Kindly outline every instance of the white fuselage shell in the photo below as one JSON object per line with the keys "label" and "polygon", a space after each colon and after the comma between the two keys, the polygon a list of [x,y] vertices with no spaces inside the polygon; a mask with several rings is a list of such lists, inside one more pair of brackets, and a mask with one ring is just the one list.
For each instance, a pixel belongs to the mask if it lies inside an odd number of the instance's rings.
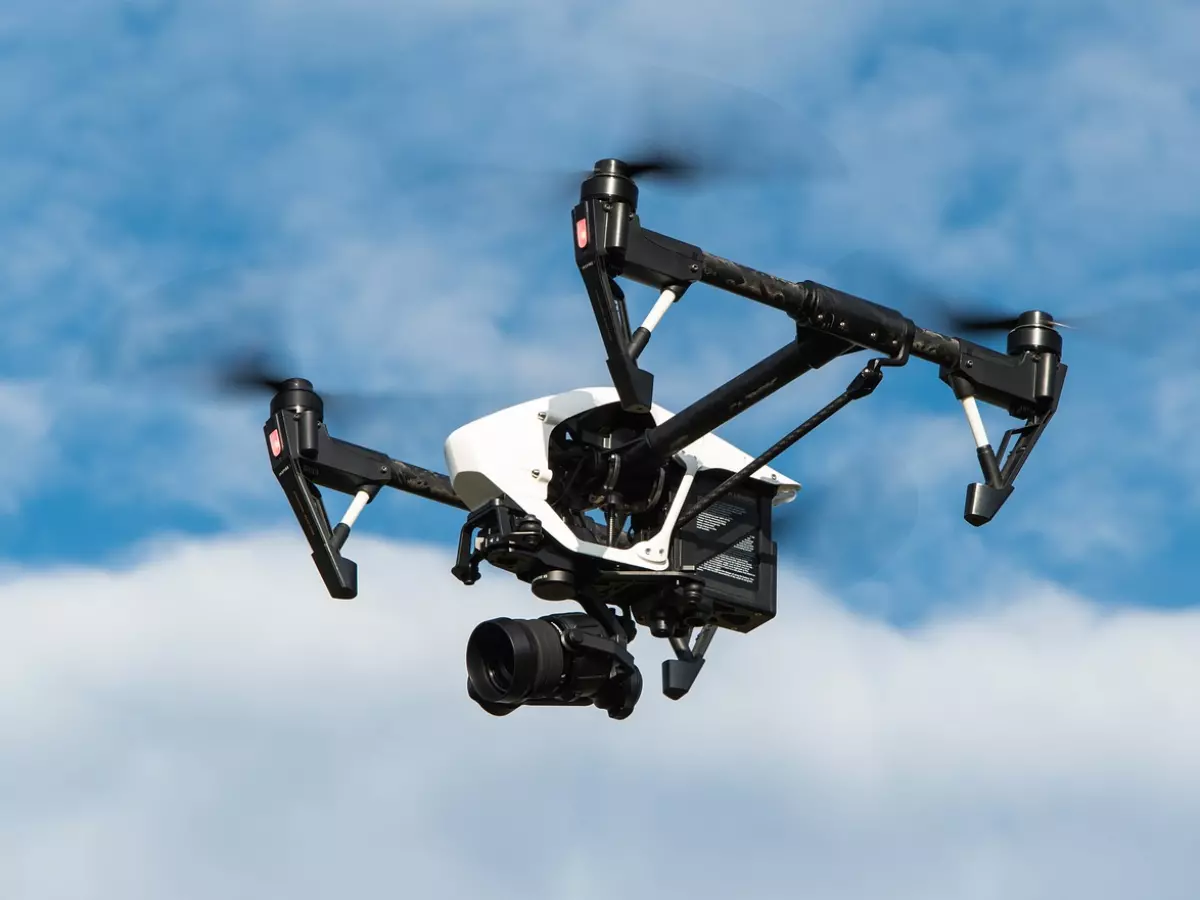
{"label": "white fuselage shell", "polygon": [[[614,387],[583,388],[536,399],[500,410],[455,429],[445,441],[445,457],[453,489],[472,511],[489,501],[506,495],[526,513],[538,517],[545,532],[569,551],[649,570],[667,569],[671,536],[698,470],[713,469],[737,472],[752,460],[751,456],[713,434],[704,435],[675,456],[685,469],[683,481],[660,533],[627,549],[611,548],[579,538],[546,502],[551,473],[548,461],[550,434],[563,420],[595,408],[620,402]],[[775,505],[792,501],[801,485],[764,465],[751,478],[776,487]],[[656,425],[667,421],[673,414],[656,404],[650,410]]]}

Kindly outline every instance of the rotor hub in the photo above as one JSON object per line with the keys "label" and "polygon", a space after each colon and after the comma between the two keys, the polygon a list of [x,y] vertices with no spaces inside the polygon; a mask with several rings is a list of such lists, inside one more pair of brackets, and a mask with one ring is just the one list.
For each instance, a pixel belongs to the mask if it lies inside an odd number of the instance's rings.
{"label": "rotor hub", "polygon": [[592,199],[603,198],[626,203],[632,212],[636,210],[638,198],[638,188],[630,176],[628,167],[623,161],[613,158],[599,160],[595,163],[592,174],[582,183],[580,196],[581,202]]}
{"label": "rotor hub", "polygon": [[318,420],[323,419],[323,403],[320,397],[314,390],[312,382],[301,378],[289,378],[279,384],[279,388],[271,401],[271,411],[272,415],[284,410],[290,410],[297,413],[309,411],[315,412]]}
{"label": "rotor hub", "polygon": [[1007,343],[1008,354],[1017,355],[1026,352],[1048,352],[1061,357],[1063,343],[1061,334],[1055,329],[1055,321],[1049,313],[1037,309],[1021,313],[1014,328],[1009,332]]}

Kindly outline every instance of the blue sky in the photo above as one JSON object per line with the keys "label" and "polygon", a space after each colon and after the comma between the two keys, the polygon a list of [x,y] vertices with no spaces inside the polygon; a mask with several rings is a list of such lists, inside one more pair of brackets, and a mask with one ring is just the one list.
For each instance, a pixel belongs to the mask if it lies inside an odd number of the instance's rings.
{"label": "blue sky", "polygon": [[[0,16],[0,399],[7,414],[5,471],[0,472],[1,595],[30,678],[27,700],[0,707],[25,812],[65,788],[41,762],[100,734],[114,761],[144,752],[182,779],[208,773],[204,839],[162,837],[153,878],[138,868],[136,847],[161,835],[173,835],[152,767],[135,775],[96,757],[76,803],[37,814],[37,835],[1,851],[20,890],[10,896],[59,896],[42,859],[78,855],[101,830],[132,868],[79,884],[68,896],[179,895],[188,872],[207,872],[196,895],[294,879],[323,897],[325,881],[358,866],[363,894],[381,891],[387,841],[287,868],[317,838],[304,816],[293,819],[263,760],[284,759],[308,780],[297,802],[400,829],[366,787],[320,781],[412,754],[431,779],[422,787],[379,776],[410,799],[413,857],[462,867],[486,858],[484,837],[453,841],[458,788],[451,763],[415,743],[498,744],[511,778],[537,778],[528,747],[581,754],[556,772],[568,794],[620,783],[651,740],[728,741],[722,717],[763,736],[758,760],[809,764],[794,798],[818,796],[846,831],[823,834],[791,801],[751,804],[771,787],[746,775],[707,772],[710,800],[727,817],[755,815],[813,849],[810,896],[878,896],[849,860],[861,839],[903,896],[1039,897],[1136,885],[1148,862],[1115,853],[1103,878],[1078,861],[1141,828],[1160,837],[1155,863],[1173,874],[1158,896],[1195,896],[1169,822],[1200,823],[1194,802],[1164,799],[1196,785],[1197,769],[1159,745],[1196,749],[1199,704],[1184,637],[1195,634],[1200,469],[1190,426],[1200,412],[1200,76],[1192,63],[1200,11],[1194,3],[1000,3],[972,11],[941,0],[888,4],[181,2],[14,4]],[[454,426],[509,402],[605,381],[602,349],[568,244],[570,192],[558,194],[537,172],[581,169],[628,146],[643,116],[682,98],[673,119],[742,158],[806,162],[810,175],[758,184],[643,187],[642,222],[710,251],[795,280],[812,278],[922,316],[918,293],[984,298],[1059,315],[1113,313],[1090,334],[1068,332],[1062,408],[996,522],[972,530],[960,516],[977,465],[966,421],[935,369],[917,360],[777,461],[831,505],[806,543],[785,547],[797,618],[704,676],[711,694],[639,706],[638,724],[481,721],[461,692],[458,669],[464,632],[508,608],[463,600],[447,574],[459,517],[393,494],[369,508],[354,541],[377,562],[361,571],[366,623],[409,649],[392,661],[385,643],[359,634],[323,644],[332,620],[262,447],[263,403],[211,395],[174,368],[239,342],[276,334],[300,373],[333,390],[413,391],[378,417],[331,423],[336,434],[434,469]],[[679,407],[788,340],[786,317],[696,287],[671,311],[643,363],[657,375],[658,400]],[[856,359],[801,380],[720,431],[753,452],[789,430],[842,390]],[[293,822],[297,845],[252,832],[272,850],[255,864],[218,836],[257,814]],[[986,751],[952,724],[985,732],[953,686],[972,686],[1013,743],[1013,758]],[[781,724],[744,699],[788,681],[786,703],[846,743],[814,739],[803,723]],[[638,781],[647,836],[666,807],[695,794],[685,783]],[[1082,767],[1053,816],[979,783],[1043,791]],[[615,825],[594,826],[636,859],[636,895],[654,896],[662,876]],[[918,799],[933,809],[922,841],[899,851],[888,835]],[[976,861],[934,886],[910,862],[923,854]],[[777,864],[763,863],[759,896],[790,896]],[[894,745],[927,749],[959,781],[912,761]],[[259,683],[244,697],[228,685],[215,659]],[[537,610],[514,585],[488,587],[486,597]],[[1102,739],[1113,749],[1092,768],[1072,755]],[[298,610],[254,605],[286,583]],[[452,753],[455,766],[483,773],[491,757]],[[411,645],[405,617],[432,629],[427,645]],[[1009,426],[999,410],[984,411],[995,439]],[[938,717],[923,707],[927,695],[958,711]],[[826,706],[796,695],[824,684]],[[712,873],[710,889],[750,876]],[[318,668],[336,668],[334,683],[320,688]]]}

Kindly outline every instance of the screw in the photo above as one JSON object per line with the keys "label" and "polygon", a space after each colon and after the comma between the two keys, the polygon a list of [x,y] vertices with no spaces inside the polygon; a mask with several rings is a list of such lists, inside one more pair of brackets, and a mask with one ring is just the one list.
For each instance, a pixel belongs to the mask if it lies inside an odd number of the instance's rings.
{"label": "screw", "polygon": [[540,420],[545,421],[547,417],[547,413],[545,412],[540,412],[536,415],[539,419]]}
{"label": "screw", "polygon": [[690,265],[690,271],[695,272],[699,270],[699,265],[695,263],[694,263]]}
{"label": "screw", "polygon": [[969,359],[965,362],[967,368],[969,368],[973,366],[973,360]]}
{"label": "screw", "polygon": [[540,477],[540,470],[537,469],[533,469],[531,473],[532,477],[536,479]]}

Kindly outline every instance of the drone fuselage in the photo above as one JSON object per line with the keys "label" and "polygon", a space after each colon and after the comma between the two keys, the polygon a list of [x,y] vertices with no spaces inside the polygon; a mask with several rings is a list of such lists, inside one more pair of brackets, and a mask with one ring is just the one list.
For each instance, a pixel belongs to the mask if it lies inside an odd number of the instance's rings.
{"label": "drone fuselage", "polygon": [[[795,499],[799,483],[764,465],[741,486],[681,527],[677,527],[686,504],[752,462],[752,457],[714,434],[705,435],[664,462],[629,478],[613,472],[614,452],[673,415],[656,404],[646,413],[623,412],[616,389],[597,386],[546,396],[492,413],[457,429],[445,441],[445,456],[453,489],[472,512],[500,508],[510,524],[488,526],[485,516],[469,522],[463,548],[533,584],[535,592],[550,599],[577,599],[575,592],[631,608],[636,619],[653,624],[664,608],[675,611],[675,629],[713,624],[745,632],[773,617],[775,610],[775,547],[770,535],[770,507]],[[504,542],[497,532],[527,533],[534,530],[523,545],[513,537]],[[694,600],[668,599],[668,594],[688,587]],[[488,552],[488,539],[501,545]]]}
{"label": "drone fuselage", "polygon": [[[611,411],[615,416],[621,408],[615,388],[584,388],[532,400],[494,412],[456,429],[445,441],[445,458],[454,491],[472,511],[490,500],[506,497],[527,513],[539,517],[546,533],[568,551],[636,568],[659,571],[669,568],[668,554],[671,532],[699,472],[714,471],[726,476],[743,468],[753,457],[714,434],[705,435],[674,457],[682,474],[680,487],[666,511],[663,526],[650,537],[625,548],[612,546],[572,528],[550,505],[552,479],[551,440],[558,425],[596,410]],[[750,478],[773,490],[774,506],[793,500],[801,484],[765,466]],[[654,424],[663,424],[672,414],[655,403],[650,414]]]}

